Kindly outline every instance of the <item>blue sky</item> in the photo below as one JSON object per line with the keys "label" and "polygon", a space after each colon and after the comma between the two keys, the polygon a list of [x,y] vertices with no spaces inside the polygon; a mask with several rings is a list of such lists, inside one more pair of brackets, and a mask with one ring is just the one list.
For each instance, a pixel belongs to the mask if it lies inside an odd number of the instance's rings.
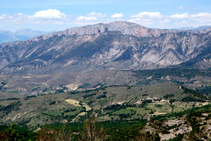
{"label": "blue sky", "polygon": [[72,27],[80,26],[98,23],[107,23],[119,20],[128,21],[132,22],[137,23],[146,27],[167,29],[171,28],[192,27],[196,27],[206,25],[211,25],[211,0],[141,0],[76,0],[38,0],[34,1],[24,0],[0,0],[0,30],[8,30],[13,31],[23,29],[29,29],[47,31],[52,31],[63,30]]}

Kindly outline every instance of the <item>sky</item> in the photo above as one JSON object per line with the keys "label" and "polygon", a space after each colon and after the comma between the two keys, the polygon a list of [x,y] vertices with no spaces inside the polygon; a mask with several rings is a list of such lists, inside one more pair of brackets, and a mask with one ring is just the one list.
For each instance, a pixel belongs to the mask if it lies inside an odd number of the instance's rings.
{"label": "sky", "polygon": [[208,25],[211,25],[211,0],[142,0],[38,0],[34,1],[26,0],[0,0],[0,30],[13,31],[25,29],[29,29],[43,31],[55,31],[64,30],[68,28],[81,26],[99,23],[107,23],[117,21],[126,21],[140,24],[140,25],[151,28],[170,29],[186,27],[196,27]]}

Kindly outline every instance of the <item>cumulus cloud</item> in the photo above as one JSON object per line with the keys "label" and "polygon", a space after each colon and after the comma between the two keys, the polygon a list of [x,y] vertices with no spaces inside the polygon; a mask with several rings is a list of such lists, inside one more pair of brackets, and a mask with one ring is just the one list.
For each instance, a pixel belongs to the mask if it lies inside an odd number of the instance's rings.
{"label": "cumulus cloud", "polygon": [[94,21],[99,19],[96,17],[85,16],[81,16],[77,18],[77,21],[85,21],[83,20],[88,21]]}
{"label": "cumulus cloud", "polygon": [[190,16],[194,18],[205,17],[210,18],[211,17],[211,13],[197,13],[199,14],[192,15]]}
{"label": "cumulus cloud", "polygon": [[59,10],[53,9],[47,9],[49,10],[44,10],[36,12],[31,18],[38,18],[53,19],[60,19],[65,17],[65,14],[60,12]]}
{"label": "cumulus cloud", "polygon": [[189,14],[187,13],[183,13],[185,14],[175,14],[170,16],[171,18],[176,19],[184,19],[189,17]]}
{"label": "cumulus cloud", "polygon": [[163,18],[163,15],[159,12],[143,12],[139,13],[135,15],[134,15],[130,17],[137,18],[142,18],[149,19],[147,18],[151,19],[158,18]]}
{"label": "cumulus cloud", "polygon": [[116,13],[112,15],[111,18],[122,18],[124,15],[121,13]]}
{"label": "cumulus cloud", "polygon": [[106,17],[106,15],[101,13],[93,12],[92,12],[88,14],[88,16],[93,17],[98,17],[102,18]]}

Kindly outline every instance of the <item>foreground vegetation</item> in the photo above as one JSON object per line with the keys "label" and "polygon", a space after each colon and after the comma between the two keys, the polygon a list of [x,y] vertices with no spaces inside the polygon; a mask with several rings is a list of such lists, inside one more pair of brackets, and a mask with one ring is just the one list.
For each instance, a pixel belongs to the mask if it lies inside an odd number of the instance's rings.
{"label": "foreground vegetation", "polygon": [[[195,108],[181,112],[177,113],[169,114],[161,116],[156,116],[152,117],[149,121],[145,120],[129,121],[100,122],[98,122],[97,118],[92,115],[90,118],[84,120],[84,122],[69,123],[63,124],[54,124],[41,126],[41,127],[34,131],[26,129],[26,127],[21,128],[12,124],[7,127],[1,125],[0,138],[2,140],[45,140],[49,141],[58,140],[64,141],[73,140],[71,141],[77,140],[86,141],[109,140],[113,141],[128,140],[153,141],[157,141],[166,139],[171,141],[182,140],[182,139],[187,140],[211,140],[210,134],[211,131],[209,129],[211,125],[211,105],[206,105],[206,106]],[[180,132],[182,126],[184,130],[187,126],[187,131]],[[172,135],[178,131],[179,133],[175,137]],[[173,125],[170,124],[170,121],[174,121]],[[181,120],[181,123],[177,122]]]}
{"label": "foreground vegetation", "polygon": [[[172,83],[164,83],[160,84],[143,86],[117,86],[103,87],[92,90],[68,92],[65,93],[49,94],[34,96],[30,96],[22,98],[12,98],[0,101],[0,112],[1,136],[2,140],[9,140],[13,138],[17,140],[89,140],[162,140],[177,140],[182,138],[187,139],[194,139],[202,138],[202,132],[206,129],[208,134],[209,125],[211,125],[211,121],[209,121],[211,113],[210,108],[210,97],[207,96],[197,91]],[[203,139],[209,139],[208,135],[203,134]],[[14,122],[17,126],[10,124]],[[201,122],[206,119],[206,123]],[[10,125],[7,127],[4,125]]]}

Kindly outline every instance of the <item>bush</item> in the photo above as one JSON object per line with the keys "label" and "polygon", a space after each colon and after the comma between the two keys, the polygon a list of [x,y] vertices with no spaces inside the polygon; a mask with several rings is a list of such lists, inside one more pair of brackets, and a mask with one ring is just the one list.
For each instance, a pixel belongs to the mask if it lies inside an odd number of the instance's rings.
{"label": "bush", "polygon": [[49,105],[53,105],[56,104],[56,101],[51,101],[50,100]]}

